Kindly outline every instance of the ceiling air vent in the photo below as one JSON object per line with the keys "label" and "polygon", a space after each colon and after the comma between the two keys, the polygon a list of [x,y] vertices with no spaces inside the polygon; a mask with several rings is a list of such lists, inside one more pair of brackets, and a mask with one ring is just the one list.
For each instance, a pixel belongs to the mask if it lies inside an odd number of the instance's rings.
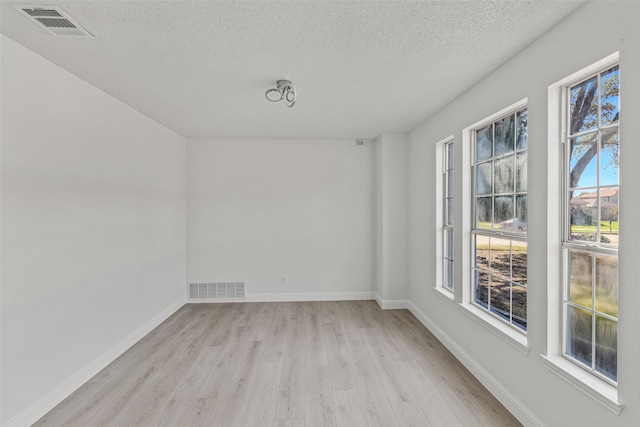
{"label": "ceiling air vent", "polygon": [[15,8],[48,32],[53,35],[59,37],[91,38],[95,37],[78,24],[59,8],[52,6],[42,6],[14,5]]}

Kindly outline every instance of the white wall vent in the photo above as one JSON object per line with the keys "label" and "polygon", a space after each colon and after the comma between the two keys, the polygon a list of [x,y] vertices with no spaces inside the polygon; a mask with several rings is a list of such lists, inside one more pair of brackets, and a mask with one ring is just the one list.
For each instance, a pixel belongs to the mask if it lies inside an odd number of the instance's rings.
{"label": "white wall vent", "polygon": [[356,139],[355,142],[356,142],[356,146],[366,146],[366,139]]}
{"label": "white wall vent", "polygon": [[59,8],[54,6],[12,5],[18,10],[31,20],[49,33],[55,36],[60,37],[89,38],[95,38],[88,31],[78,24]]}
{"label": "white wall vent", "polygon": [[244,282],[229,282],[225,283],[190,283],[188,291],[188,300],[217,300],[221,299],[234,300],[245,300],[245,286]]}

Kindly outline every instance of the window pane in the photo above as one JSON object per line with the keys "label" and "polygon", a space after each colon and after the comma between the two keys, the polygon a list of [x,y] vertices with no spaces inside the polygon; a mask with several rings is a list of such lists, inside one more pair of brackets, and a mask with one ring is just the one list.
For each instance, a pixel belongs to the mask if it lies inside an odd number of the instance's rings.
{"label": "window pane", "polygon": [[492,172],[492,162],[488,162],[476,165],[476,191],[475,195],[480,195],[491,194],[492,190],[491,184]]}
{"label": "window pane", "polygon": [[586,364],[591,368],[592,352],[592,318],[590,313],[584,310],[569,306],[567,306],[568,314],[567,343],[566,342],[567,354],[579,361]]}
{"label": "window pane", "polygon": [[444,286],[449,289],[453,289],[453,261],[451,260],[445,260],[445,266],[444,271],[445,277]]}
{"label": "window pane", "polygon": [[449,197],[453,196],[453,178],[454,178],[452,169],[451,171],[447,171],[446,175],[447,185],[446,192],[447,190],[447,196]]}
{"label": "window pane", "polygon": [[492,276],[491,283],[490,305],[490,309],[493,313],[510,322],[510,287],[509,282],[497,279],[495,276]]}
{"label": "window pane", "polygon": [[617,66],[605,72],[601,76],[601,124],[604,126],[617,122],[619,118],[619,67]]}
{"label": "window pane", "polygon": [[527,285],[527,242],[516,241],[512,241],[512,273],[511,271],[513,281],[523,285]]}
{"label": "window pane", "polygon": [[480,268],[486,271],[489,271],[488,257],[489,251],[489,242],[490,238],[485,236],[477,235],[475,237],[475,267]]}
{"label": "window pane", "polygon": [[454,215],[453,198],[450,198],[446,200],[447,206],[447,218],[446,220],[448,225],[452,225],[454,221]]}
{"label": "window pane", "polygon": [[451,259],[453,259],[453,230],[447,229],[445,231],[445,257]]}
{"label": "window pane", "polygon": [[515,219],[513,202],[514,198],[513,196],[495,196],[495,205],[494,222],[501,225],[499,226],[503,229],[513,227],[514,217]]}
{"label": "window pane", "polygon": [[582,306],[590,309],[592,306],[592,256],[590,252],[569,251],[569,300]]}
{"label": "window pane", "polygon": [[610,129],[603,132],[602,139],[600,157],[600,186],[614,185],[618,185],[619,179],[618,173],[619,147],[619,132],[615,129]]}
{"label": "window pane", "polygon": [[597,186],[597,133],[594,133],[576,138],[571,138],[570,142],[571,146],[570,161],[570,187],[575,188],[580,187],[580,188]]}
{"label": "window pane", "polygon": [[617,322],[600,316],[596,316],[596,324],[595,369],[609,378],[615,381],[617,380]]}
{"label": "window pane", "polygon": [[475,271],[474,301],[479,304],[488,309],[488,302],[489,276],[485,273]]}
{"label": "window pane", "polygon": [[522,152],[517,155],[516,168],[516,192],[527,192],[527,152]]}
{"label": "window pane", "polygon": [[476,162],[482,161],[492,157],[493,152],[492,147],[493,127],[490,125],[477,131],[476,132],[476,139],[475,143],[476,149]]}
{"label": "window pane", "polygon": [[509,280],[511,276],[511,241],[507,239],[490,238],[490,272],[494,275],[498,275],[505,279]]}
{"label": "window pane", "polygon": [[446,145],[447,149],[447,155],[446,153],[447,159],[447,169],[452,171],[453,167],[453,143],[449,143]]}
{"label": "window pane", "polygon": [[476,199],[476,222],[475,227],[481,229],[492,229],[493,218],[492,205],[492,197],[481,197]]}
{"label": "window pane", "polygon": [[513,285],[512,290],[512,323],[517,326],[525,330],[527,329],[527,288],[525,287]]}
{"label": "window pane", "polygon": [[526,233],[528,229],[527,202],[527,195],[516,195],[516,221],[513,227],[513,232]]}
{"label": "window pane", "polygon": [[514,156],[508,156],[503,158],[502,158],[495,161],[494,178],[494,193],[514,193],[514,176],[513,172],[514,166]]}
{"label": "window pane", "polygon": [[597,205],[596,196],[597,194],[595,190],[587,190],[585,191],[577,191],[569,192],[571,198],[569,204],[571,234],[570,239],[575,240],[590,241],[595,242],[597,234]]}
{"label": "window pane", "polygon": [[514,114],[509,116],[495,122],[494,156],[499,156],[514,151]]}
{"label": "window pane", "polygon": [[596,276],[595,280],[596,294],[595,310],[616,317],[618,317],[618,260],[617,256],[611,256],[596,254]]}
{"label": "window pane", "polygon": [[619,227],[618,214],[619,210],[618,199],[618,188],[606,188],[600,190],[600,211],[601,219],[600,223],[601,243],[617,246],[619,239]]}
{"label": "window pane", "polygon": [[527,149],[527,142],[528,134],[527,136],[528,117],[528,113],[527,109],[517,113],[517,128],[516,149],[518,150]]}
{"label": "window pane", "polygon": [[597,75],[575,86],[570,91],[570,110],[571,114],[570,121],[570,132],[573,134],[596,128],[597,122]]}

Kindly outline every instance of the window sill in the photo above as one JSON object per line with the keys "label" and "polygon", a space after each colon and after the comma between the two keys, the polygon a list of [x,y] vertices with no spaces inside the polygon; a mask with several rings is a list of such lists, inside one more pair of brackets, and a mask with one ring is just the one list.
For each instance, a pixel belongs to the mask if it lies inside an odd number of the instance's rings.
{"label": "window sill", "polygon": [[554,373],[615,414],[619,415],[624,407],[618,400],[618,389],[594,376],[560,356],[552,356],[540,355],[546,367]]}
{"label": "window sill", "polygon": [[462,311],[464,313],[475,320],[480,320],[479,324],[483,326],[524,354],[528,355],[530,348],[527,341],[527,336],[517,331],[491,315],[469,303],[461,303]]}
{"label": "window sill", "polygon": [[454,303],[454,293],[451,291],[445,288],[440,286],[437,286],[433,288],[436,294],[446,301],[450,303]]}

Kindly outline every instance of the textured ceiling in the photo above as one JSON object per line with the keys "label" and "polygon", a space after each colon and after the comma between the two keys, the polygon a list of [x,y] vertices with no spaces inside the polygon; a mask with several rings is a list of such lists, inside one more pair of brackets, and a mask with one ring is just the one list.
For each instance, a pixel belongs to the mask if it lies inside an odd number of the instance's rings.
{"label": "textured ceiling", "polygon": [[[0,28],[2,33],[185,137],[331,138],[373,138],[384,132],[407,132],[578,8],[583,1],[422,1],[408,2],[356,1],[229,2],[225,1],[39,1],[31,2],[2,2]],[[14,4],[57,5],[94,35],[96,39],[69,39],[52,37],[10,6]],[[279,79],[291,79],[298,92],[298,101],[292,109],[266,101],[263,93]]]}

